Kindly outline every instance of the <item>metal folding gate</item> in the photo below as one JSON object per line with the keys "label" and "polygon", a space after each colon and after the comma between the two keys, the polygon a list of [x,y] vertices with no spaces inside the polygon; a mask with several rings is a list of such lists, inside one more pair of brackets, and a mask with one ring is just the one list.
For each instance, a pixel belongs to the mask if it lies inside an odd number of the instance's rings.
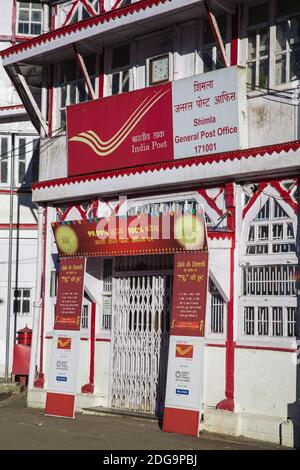
{"label": "metal folding gate", "polygon": [[113,278],[112,342],[111,385],[110,389],[111,397],[111,406],[118,409],[149,413],[159,415],[163,409],[165,389],[170,316],[172,283],[170,275],[129,275]]}

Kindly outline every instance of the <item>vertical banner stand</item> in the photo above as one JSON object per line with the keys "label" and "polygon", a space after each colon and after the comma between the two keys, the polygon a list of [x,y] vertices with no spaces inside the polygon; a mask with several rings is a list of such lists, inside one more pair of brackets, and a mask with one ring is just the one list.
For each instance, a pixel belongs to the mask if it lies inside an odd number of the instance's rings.
{"label": "vertical banner stand", "polygon": [[206,300],[208,280],[208,252],[189,252],[175,255],[174,260],[175,264],[174,271],[171,329],[169,348],[166,395],[163,424],[163,431],[195,436],[199,434],[199,424],[203,398],[204,344]]}
{"label": "vertical banner stand", "polygon": [[71,418],[75,418],[75,404],[80,341],[80,336],[81,316],[84,286],[84,278],[86,262],[86,258],[66,258],[60,260],[60,267],[53,337],[50,366],[49,379],[47,390],[45,413],[48,416]]}

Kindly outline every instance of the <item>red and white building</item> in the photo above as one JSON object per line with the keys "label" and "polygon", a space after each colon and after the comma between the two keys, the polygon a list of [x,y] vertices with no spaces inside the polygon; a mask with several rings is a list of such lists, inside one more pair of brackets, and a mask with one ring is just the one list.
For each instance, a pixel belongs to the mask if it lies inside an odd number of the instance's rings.
{"label": "red and white building", "polygon": [[[35,280],[37,241],[37,218],[35,206],[32,202],[31,186],[33,178],[37,179],[38,154],[34,152],[39,140],[39,136],[29,118],[17,92],[1,64],[0,71],[0,248],[0,376],[12,372],[13,348],[17,331],[27,326],[32,327],[33,302],[35,295]],[[42,8],[40,3],[6,0],[1,3],[0,32],[0,50],[2,51],[14,45],[20,44],[42,32]],[[7,322],[8,314],[10,319],[9,329],[7,329]],[[9,258],[11,234],[11,263]],[[9,281],[9,264],[11,264],[11,276]]]}
{"label": "red and white building", "polygon": [[[299,366],[297,362],[297,325],[299,317],[299,245],[298,218],[300,150],[299,127],[300,35],[300,4],[294,0],[210,0],[143,0],[137,1],[99,0],[43,1],[44,17],[49,19],[49,32],[2,51],[2,63],[18,92],[33,124],[41,136],[39,180],[33,187],[33,201],[39,205],[38,265],[31,365],[28,396],[28,405],[42,408],[45,404],[53,329],[58,259],[51,223],[84,221],[109,215],[113,208],[122,215],[192,208],[198,203],[204,207],[208,227],[209,281],[206,314],[204,368],[199,371],[203,376],[202,428],[209,431],[249,437],[294,446],[299,432]],[[87,260],[76,405],[78,409],[102,408],[157,414],[163,411],[173,268],[173,256],[160,254],[148,256],[91,257]],[[146,149],[140,148],[141,163],[128,164],[126,152],[111,167],[106,156],[95,156],[99,170],[91,162],[88,146],[71,146],[66,110],[69,105],[91,101],[73,108],[84,111],[90,126],[89,110],[111,103],[95,122],[105,135],[113,112],[118,120],[122,94],[138,90],[147,94],[153,85],[171,82],[174,88],[183,78],[195,82],[217,79],[223,68],[238,66],[244,78],[237,84],[241,99],[236,102],[244,121],[239,130],[241,144],[225,150],[216,146],[202,148],[204,156],[181,145],[181,155],[175,158],[160,150],[160,157],[147,160]],[[213,119],[201,120],[194,124],[194,133],[213,129]],[[120,197],[127,198],[126,212],[120,202]],[[220,106],[216,119],[226,117]],[[229,91],[230,81],[224,81],[223,90]],[[118,94],[108,101],[96,100]],[[199,100],[204,96],[200,89]]]}

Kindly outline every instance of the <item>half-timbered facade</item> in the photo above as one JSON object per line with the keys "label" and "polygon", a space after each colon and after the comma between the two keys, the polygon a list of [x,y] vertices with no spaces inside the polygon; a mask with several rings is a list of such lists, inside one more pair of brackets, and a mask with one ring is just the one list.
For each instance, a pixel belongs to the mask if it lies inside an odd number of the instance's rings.
{"label": "half-timbered facade", "polygon": [[[209,276],[205,330],[204,389],[201,426],[206,430],[261,439],[294,446],[299,430],[299,368],[297,360],[299,301],[299,240],[298,221],[300,145],[299,132],[300,16],[299,2],[291,0],[228,1],[164,0],[119,1],[113,0],[57,0],[43,3],[49,29],[40,36],[1,52],[3,63],[41,137],[39,180],[34,186],[33,201],[39,204],[39,260],[31,373],[28,396],[29,406],[43,407],[45,402],[56,298],[57,275],[59,260],[51,226],[53,222],[69,223],[105,217],[113,213],[119,216],[193,209],[198,204],[204,208],[208,232]],[[77,408],[82,409],[100,407],[159,415],[163,413],[172,291],[173,255],[88,257],[81,327],[80,363],[78,372]],[[138,90],[195,76],[205,79],[206,73],[237,65],[247,71],[243,91],[247,97],[243,135],[247,142],[242,148],[196,155],[139,165],[70,174],[67,135],[69,106]],[[202,129],[210,123],[200,121],[194,124]]]}

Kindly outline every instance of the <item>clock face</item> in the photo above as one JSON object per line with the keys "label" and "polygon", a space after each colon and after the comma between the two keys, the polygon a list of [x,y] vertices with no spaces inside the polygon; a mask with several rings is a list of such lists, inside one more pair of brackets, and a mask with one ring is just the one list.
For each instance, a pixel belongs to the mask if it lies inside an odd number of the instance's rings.
{"label": "clock face", "polygon": [[161,57],[154,59],[153,58],[150,62],[150,73],[151,81],[150,79],[151,84],[159,83],[161,82],[168,81],[169,77],[169,57],[167,56],[163,56],[165,57]]}

